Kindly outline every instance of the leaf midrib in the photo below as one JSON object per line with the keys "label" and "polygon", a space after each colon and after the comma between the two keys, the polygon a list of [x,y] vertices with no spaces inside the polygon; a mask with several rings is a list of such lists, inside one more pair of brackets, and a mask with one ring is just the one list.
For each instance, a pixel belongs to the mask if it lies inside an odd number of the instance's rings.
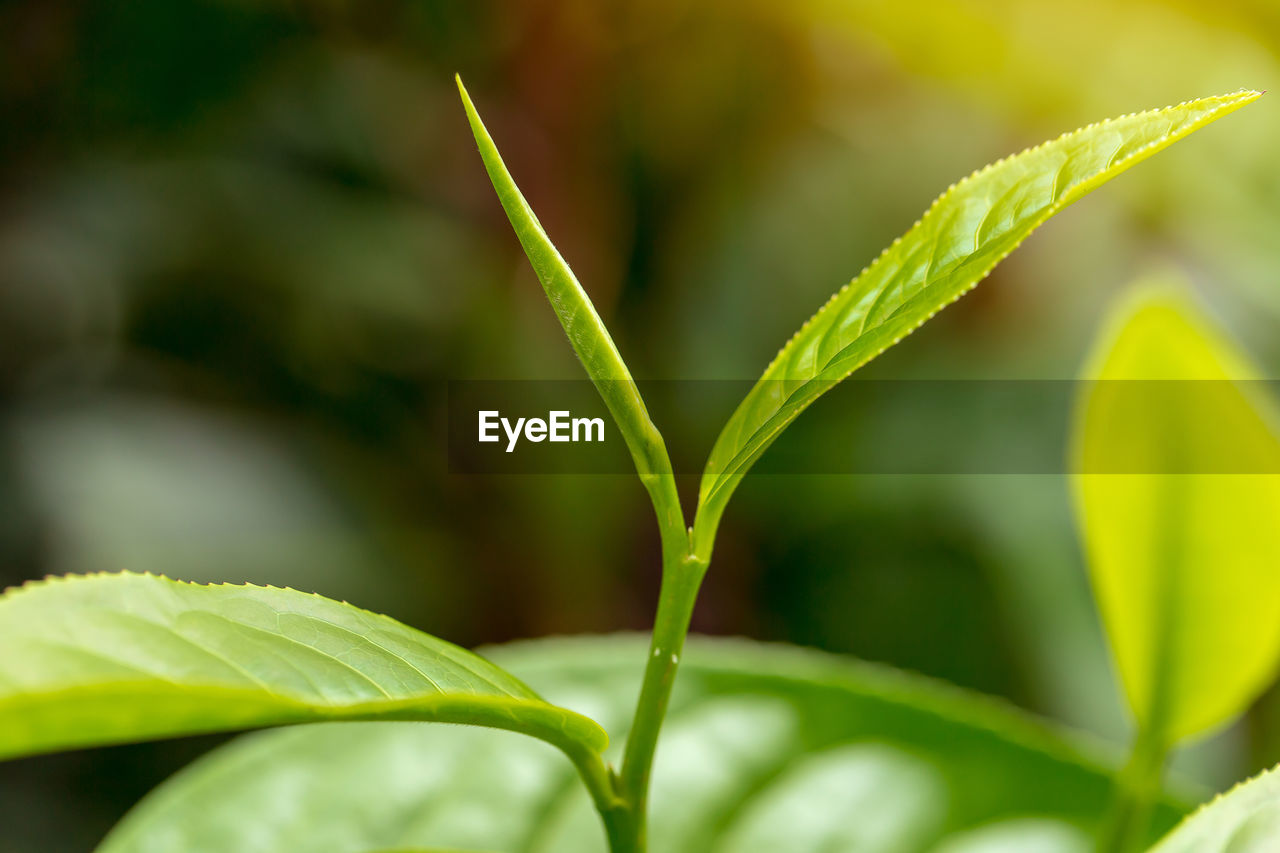
{"label": "leaf midrib", "polygon": [[[1164,118],[1164,129],[1144,137],[1147,141],[1120,155],[1125,148],[1125,139],[1118,140],[1105,165],[1088,177],[1060,185],[1062,173],[1073,160],[1069,153],[1059,164],[1050,188],[1048,202],[1031,218],[1022,238],[1008,241],[1012,244],[1002,253],[998,252],[1001,240],[1007,240],[1008,232],[995,236],[982,248],[960,259],[960,263],[929,283],[939,246],[936,241],[931,245],[933,253],[926,268],[919,293],[868,330],[866,324],[880,300],[893,290],[893,274],[886,276],[883,286],[873,297],[872,304],[863,311],[859,332],[849,344],[834,355],[813,375],[818,376],[830,369],[853,347],[889,322],[916,299],[928,292],[943,275],[952,276],[979,253],[987,258],[999,254],[985,271],[957,293],[957,298],[985,278],[999,261],[1061,209],[1084,195],[1091,189],[1118,175],[1151,151],[1174,141],[1174,120],[1171,110],[1194,103],[1203,104],[1201,113],[1179,123],[1178,138],[1183,138],[1219,117],[1256,99],[1259,93],[1242,90],[1235,93],[1185,102],[1174,107],[1137,113],[1078,129],[985,166],[949,187],[905,234],[893,242],[852,281],[834,295],[783,347],[743,402],[749,401],[761,382],[770,380],[774,369],[791,357],[807,329],[842,302],[861,298],[849,293],[884,263],[891,252],[935,214],[938,208],[970,182],[1010,159],[1036,151],[1059,141],[1086,133],[1101,125],[1137,117]],[[704,475],[715,476],[710,489],[700,497],[697,508],[711,507],[712,529],[718,524],[722,491],[732,492],[740,479],[782,428],[769,429],[772,417],[742,441],[740,426],[732,443],[741,447],[718,474],[711,470],[715,447]],[[987,209],[975,232],[975,242],[980,239],[988,217],[1003,198],[1016,187],[1016,183],[994,201],[987,201]],[[819,358],[826,337],[839,325],[834,316],[814,352],[814,359]],[[836,382],[840,381],[876,356],[877,352],[852,365]],[[917,326],[903,330],[898,340],[911,333]],[[811,377],[803,380],[807,385],[815,380]]]}

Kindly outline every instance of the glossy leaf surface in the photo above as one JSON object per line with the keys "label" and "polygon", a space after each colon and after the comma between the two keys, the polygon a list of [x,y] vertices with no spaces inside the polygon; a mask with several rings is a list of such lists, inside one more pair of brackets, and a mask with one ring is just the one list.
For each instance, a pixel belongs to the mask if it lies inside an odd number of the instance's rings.
{"label": "glossy leaf surface", "polygon": [[1154,290],[1135,297],[1115,312],[1086,372],[1096,380],[1082,398],[1076,424],[1075,492],[1092,582],[1123,686],[1138,725],[1166,746],[1221,724],[1242,711],[1273,680],[1280,647],[1280,546],[1275,524],[1280,515],[1280,431],[1264,386],[1242,356],[1197,317],[1194,308],[1167,290]]}
{"label": "glossy leaf surface", "polygon": [[1273,769],[1216,798],[1187,819],[1166,838],[1152,849],[1149,853],[1268,853],[1280,848],[1280,773]]}
{"label": "glossy leaf surface", "polygon": [[[801,649],[692,638],[687,649],[655,765],[650,850],[672,853],[823,850],[1079,853],[1088,848],[1088,832],[1108,801],[1110,772],[1091,750],[998,702],[889,670]],[[603,851],[604,837],[589,800],[548,746],[500,732],[379,723],[322,725],[248,735],[197,762],[145,799],[102,846],[103,853],[132,853],[178,849],[199,853],[428,847],[567,853]],[[620,742],[641,673],[645,642],[640,636],[546,641],[493,650],[493,657],[553,700],[602,720]],[[1173,825],[1180,810],[1167,802],[1157,813],[1161,830]]]}
{"label": "glossy leaf surface", "polygon": [[818,397],[968,291],[1042,223],[1057,212],[1130,167],[1207,124],[1259,97],[1258,92],[1241,92],[1126,116],[1091,125],[986,167],[948,189],[904,236],[892,244],[861,274],[832,297],[782,349],[728,421],[715,444],[701,482],[694,541],[696,553],[708,556],[724,506],[743,476],[780,432]]}
{"label": "glossy leaf surface", "polygon": [[608,740],[597,724],[544,702],[525,684],[477,655],[383,617],[321,597],[284,589],[232,585],[202,586],[148,575],[113,574],[49,579],[6,591],[0,602],[0,759],[85,746],[235,729],[337,719],[431,720],[511,729],[542,737],[570,751],[603,750]]}

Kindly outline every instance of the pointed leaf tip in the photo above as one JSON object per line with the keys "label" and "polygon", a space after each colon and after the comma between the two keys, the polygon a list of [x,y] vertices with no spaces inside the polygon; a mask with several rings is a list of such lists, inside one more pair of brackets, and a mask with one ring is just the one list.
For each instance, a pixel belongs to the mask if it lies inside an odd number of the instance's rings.
{"label": "pointed leaf tip", "polygon": [[709,559],[718,524],[731,494],[750,468],[774,440],[813,401],[971,289],[1030,234],[1053,215],[1127,169],[1212,122],[1254,101],[1262,94],[1248,89],[1094,123],[979,169],[944,192],[907,233],[893,243],[856,278],[835,294],[784,346],[721,431],[702,476],[693,538],[698,555]]}
{"label": "pointed leaf tip", "polygon": [[515,233],[573,349],[612,415],[634,460],[637,471],[652,495],[663,531],[663,543],[684,543],[684,519],[675,490],[671,465],[662,437],[651,419],[635,383],[612,338],[589,297],[563,257],[559,253],[516,184],[459,78],[458,87],[487,173]]}

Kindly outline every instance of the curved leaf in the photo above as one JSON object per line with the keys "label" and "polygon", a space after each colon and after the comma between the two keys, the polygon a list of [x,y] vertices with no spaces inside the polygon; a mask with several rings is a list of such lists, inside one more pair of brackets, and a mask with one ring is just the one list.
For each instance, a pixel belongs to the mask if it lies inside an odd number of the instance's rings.
{"label": "curved leaf", "polygon": [[1129,704],[1141,730],[1164,747],[1223,723],[1244,710],[1274,678],[1280,649],[1280,548],[1274,521],[1280,517],[1280,433],[1274,411],[1259,393],[1258,374],[1226,340],[1202,323],[1193,308],[1168,290],[1145,291],[1116,309],[1096,348],[1086,375],[1096,380],[1081,400],[1075,430],[1076,503],[1095,593]]}
{"label": "curved leaf", "polygon": [[1162,841],[1151,849],[1150,853],[1268,853],[1280,848],[1280,772],[1273,769],[1219,796],[1188,818]]}
{"label": "curved leaf", "polygon": [[[904,850],[1080,852],[1109,795],[1111,770],[1091,749],[1002,704],[923,679],[817,652],[695,637],[689,643],[654,769],[650,849],[667,853],[735,853],[739,851]],[[334,725],[251,734],[202,758],[144,799],[102,845],[101,853],[181,850],[202,853],[291,850],[328,851],[425,846],[556,853],[599,853],[605,840],[587,798],[555,755],[542,744],[496,732],[392,724]],[[619,738],[624,732],[643,665],[642,636],[545,641],[495,649],[491,655],[553,700],[598,718]],[[1162,831],[1173,825],[1182,809],[1166,800],[1156,814]]]}
{"label": "curved leaf", "polygon": [[786,344],[725,425],[712,450],[701,483],[694,538],[696,554],[709,556],[718,523],[729,497],[746,472],[783,429],[814,400],[965,293],[1049,217],[1133,165],[1222,116],[1258,98],[1259,92],[1243,91],[1096,123],[988,166],[948,189],[910,230],[837,294]]}
{"label": "curved leaf", "polygon": [[63,749],[233,729],[339,719],[430,720],[511,729],[550,741],[573,755],[604,750],[608,738],[595,722],[544,702],[524,683],[473,653],[356,607],[287,589],[230,585],[206,586],[129,573],[53,578],[6,591],[0,604],[0,759]]}
{"label": "curved leaf", "polygon": [[483,161],[497,195],[526,254],[574,350],[606,404],[627,445],[640,476],[652,498],[662,531],[664,544],[673,556],[684,551],[685,523],[676,490],[672,468],[662,435],[652,422],[639,390],[592,302],[564,259],[558,252],[512,178],[460,79],[456,77],[458,89]]}

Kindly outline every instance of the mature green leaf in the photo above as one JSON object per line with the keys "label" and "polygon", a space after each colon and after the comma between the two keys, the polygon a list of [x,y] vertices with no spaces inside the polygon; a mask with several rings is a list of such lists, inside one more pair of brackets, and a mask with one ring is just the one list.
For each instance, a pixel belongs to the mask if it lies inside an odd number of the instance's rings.
{"label": "mature green leaf", "polygon": [[546,739],[574,755],[605,749],[608,739],[596,723],[542,701],[528,686],[479,656],[375,614],[317,596],[284,589],[232,585],[204,586],[135,573],[53,578],[6,591],[0,605],[0,759],[77,747],[225,730],[327,720],[430,720],[510,729]]}
{"label": "mature green leaf", "polygon": [[948,189],[910,230],[837,294],[786,344],[725,425],[714,446],[702,478],[694,537],[695,552],[708,557],[718,524],[730,495],[747,471],[784,428],[821,395],[965,293],[1048,218],[1133,165],[1222,116],[1256,99],[1260,93],[1245,91],[1096,123],[988,166]]}
{"label": "mature green leaf", "polygon": [[[687,649],[655,766],[650,849],[667,853],[736,853],[740,851],[893,850],[1001,851],[1079,853],[1110,794],[1110,769],[1085,746],[995,701],[870,665],[799,649],[693,638]],[[249,735],[199,760],[145,799],[102,844],[101,853],[307,850],[316,853],[381,847],[430,846],[571,853],[604,850],[604,836],[587,798],[551,749],[504,733],[391,724],[323,725]],[[553,700],[602,720],[618,739],[624,734],[643,664],[644,637],[542,641],[493,650],[493,656]],[[1182,809],[1169,800],[1157,810],[1160,830],[1171,827]]]}
{"label": "mature green leaf", "polygon": [[676,492],[671,463],[662,436],[651,419],[637,387],[609,333],[586,292],[547,235],[510,174],[459,77],[457,85],[486,170],[516,234],[574,350],[604,400],[631,453],[640,476],[651,494],[668,547],[675,548],[677,532],[682,543],[685,523]]}
{"label": "mature green leaf", "polygon": [[1149,852],[1151,853],[1269,853],[1280,848],[1280,771],[1273,769],[1216,798],[1188,818]]}
{"label": "mature green leaf", "polygon": [[1280,646],[1280,543],[1274,523],[1280,516],[1280,437],[1275,416],[1255,381],[1257,374],[1223,338],[1203,324],[1191,307],[1166,290],[1144,292],[1118,308],[1096,348],[1086,375],[1097,380],[1081,401],[1076,424],[1076,498],[1093,585],[1127,698],[1140,728],[1164,746],[1220,724],[1242,711],[1274,677]]}

